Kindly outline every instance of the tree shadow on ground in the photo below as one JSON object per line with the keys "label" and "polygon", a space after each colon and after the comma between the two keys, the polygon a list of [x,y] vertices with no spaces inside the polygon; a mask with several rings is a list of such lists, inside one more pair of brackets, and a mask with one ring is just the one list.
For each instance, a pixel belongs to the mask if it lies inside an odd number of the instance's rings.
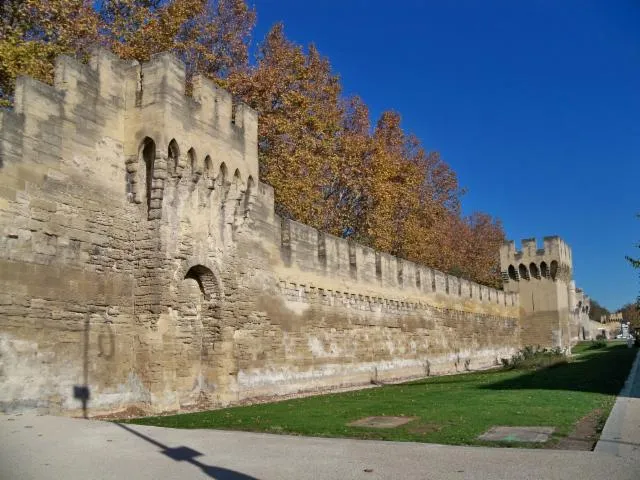
{"label": "tree shadow on ground", "polygon": [[121,423],[113,423],[132,434],[156,446],[161,449],[161,453],[176,461],[183,461],[199,468],[208,476],[217,480],[259,480],[254,477],[240,473],[236,471],[214,466],[204,464],[195,459],[203,454],[186,446],[174,447],[169,447],[154,439],[145,435],[138,431]]}
{"label": "tree shadow on ground", "polygon": [[[562,364],[533,371],[523,371],[521,375],[503,380],[479,386],[480,389],[501,390],[525,389],[546,390],[561,390],[590,392],[614,395],[619,395],[629,374],[632,364],[637,352],[636,348],[629,349],[625,346],[621,345],[591,352],[587,355],[581,356],[566,364]],[[636,396],[633,390],[631,396]]]}

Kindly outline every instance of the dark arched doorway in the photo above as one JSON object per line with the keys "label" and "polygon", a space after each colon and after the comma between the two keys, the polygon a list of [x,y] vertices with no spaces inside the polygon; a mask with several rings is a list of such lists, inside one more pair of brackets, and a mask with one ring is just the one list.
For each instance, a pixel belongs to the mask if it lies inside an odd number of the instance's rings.
{"label": "dark arched doorway", "polygon": [[179,289],[180,323],[185,342],[189,342],[194,346],[199,346],[198,350],[202,359],[209,357],[213,351],[215,343],[220,339],[221,294],[219,282],[212,270],[202,265],[194,265],[186,272]]}

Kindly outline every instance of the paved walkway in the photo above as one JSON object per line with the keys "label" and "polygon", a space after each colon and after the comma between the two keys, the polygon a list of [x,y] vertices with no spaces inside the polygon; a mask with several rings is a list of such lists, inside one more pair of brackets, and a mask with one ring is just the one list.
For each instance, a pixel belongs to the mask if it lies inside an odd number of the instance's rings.
{"label": "paved walkway", "polygon": [[640,457],[619,457],[605,453],[575,451],[508,449],[448,446],[428,444],[300,437],[210,430],[183,430],[116,424],[106,422],[24,414],[20,415],[0,415],[0,479],[51,479],[80,480],[101,479],[203,479],[231,480],[380,479],[523,479],[638,480],[640,476]]}
{"label": "paved walkway", "polygon": [[184,479],[211,478],[219,480],[392,479],[525,479],[640,480],[640,351],[626,383],[617,400],[594,452],[463,447],[413,443],[316,438],[211,430],[179,430],[37,415],[0,415],[0,480],[63,478],[67,480],[114,479]]}
{"label": "paved walkway", "polygon": [[595,452],[612,454],[623,457],[640,458],[640,351],[639,351],[625,385],[617,399],[606,423],[600,438],[595,448]]}

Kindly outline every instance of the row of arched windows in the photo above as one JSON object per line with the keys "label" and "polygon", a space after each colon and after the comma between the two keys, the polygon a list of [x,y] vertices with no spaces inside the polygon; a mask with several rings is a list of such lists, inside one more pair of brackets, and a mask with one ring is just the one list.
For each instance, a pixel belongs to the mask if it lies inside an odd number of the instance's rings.
{"label": "row of arched windows", "polygon": [[193,184],[198,184],[203,176],[207,187],[210,191],[219,188],[221,189],[221,199],[223,208],[228,193],[232,190],[236,201],[243,204],[243,212],[245,216],[248,211],[255,184],[251,175],[244,184],[239,169],[235,170],[233,177],[229,179],[227,167],[223,161],[215,174],[213,161],[210,155],[206,155],[202,164],[198,159],[194,147],[189,149],[186,156],[186,165],[181,165],[180,149],[175,139],[171,140],[168,145],[166,170],[157,160],[156,145],[153,139],[146,137],[141,144],[139,152],[140,166],[133,169],[128,169],[127,180],[127,194],[131,201],[141,202],[143,193],[137,185],[144,186],[146,195],[146,202],[149,218],[160,218],[157,214],[151,213],[155,210],[161,209],[165,178],[173,178],[179,180],[187,175]]}
{"label": "row of arched windows", "polygon": [[581,312],[587,314],[589,313],[590,309],[590,305],[585,303],[584,305],[582,301],[579,301],[577,305],[576,310],[577,312]]}
{"label": "row of arched windows", "polygon": [[554,259],[548,266],[546,262],[542,261],[539,266],[532,261],[528,266],[522,263],[518,265],[517,270],[514,265],[509,265],[505,280],[510,281],[515,281],[548,278],[555,280],[558,274],[558,262]]}
{"label": "row of arched windows", "polygon": [[[243,184],[239,169],[236,169],[230,183],[227,183],[228,177],[228,171],[225,163],[222,162],[218,170],[218,175],[215,175],[213,160],[210,155],[206,155],[203,162],[200,163],[194,148],[190,148],[187,153],[187,166],[193,183],[197,183],[203,174],[205,179],[207,188],[213,190],[218,185],[226,187],[232,185],[242,188]],[[168,174],[173,177],[177,176],[180,169],[180,150],[175,139],[172,139],[168,147],[168,154],[167,158],[168,164]],[[247,188],[252,188],[254,182],[252,176],[249,176],[247,182]]]}

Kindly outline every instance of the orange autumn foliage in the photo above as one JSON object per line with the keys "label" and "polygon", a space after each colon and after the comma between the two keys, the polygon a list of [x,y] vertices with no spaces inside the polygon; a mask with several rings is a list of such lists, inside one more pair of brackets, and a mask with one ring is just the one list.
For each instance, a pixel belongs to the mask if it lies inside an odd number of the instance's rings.
{"label": "orange autumn foliage", "polygon": [[99,42],[99,21],[97,13],[93,10],[91,1],[86,0],[3,0],[0,7],[0,106],[10,105],[17,75],[28,75],[48,83],[53,83],[54,65],[55,58],[62,54],[71,55],[82,60],[86,59],[90,49]]}
{"label": "orange autumn foliage", "polygon": [[259,159],[261,178],[275,188],[278,213],[318,228],[326,228],[331,222],[325,217],[326,187],[338,173],[336,167],[338,161],[336,146],[342,118],[342,110],[340,104],[340,85],[337,77],[332,74],[328,61],[320,56],[315,47],[310,46],[307,52],[286,39],[281,25],[276,25],[268,34],[259,51],[258,65],[254,68],[230,74],[227,85],[230,90],[259,112]]}
{"label": "orange autumn foliage", "polygon": [[103,0],[100,7],[102,24],[103,40],[110,49],[123,58],[147,61],[154,54],[170,50],[186,64],[188,80],[197,72],[215,79],[227,75],[229,71],[245,64],[248,58],[248,39],[255,22],[255,12],[242,0]]}

